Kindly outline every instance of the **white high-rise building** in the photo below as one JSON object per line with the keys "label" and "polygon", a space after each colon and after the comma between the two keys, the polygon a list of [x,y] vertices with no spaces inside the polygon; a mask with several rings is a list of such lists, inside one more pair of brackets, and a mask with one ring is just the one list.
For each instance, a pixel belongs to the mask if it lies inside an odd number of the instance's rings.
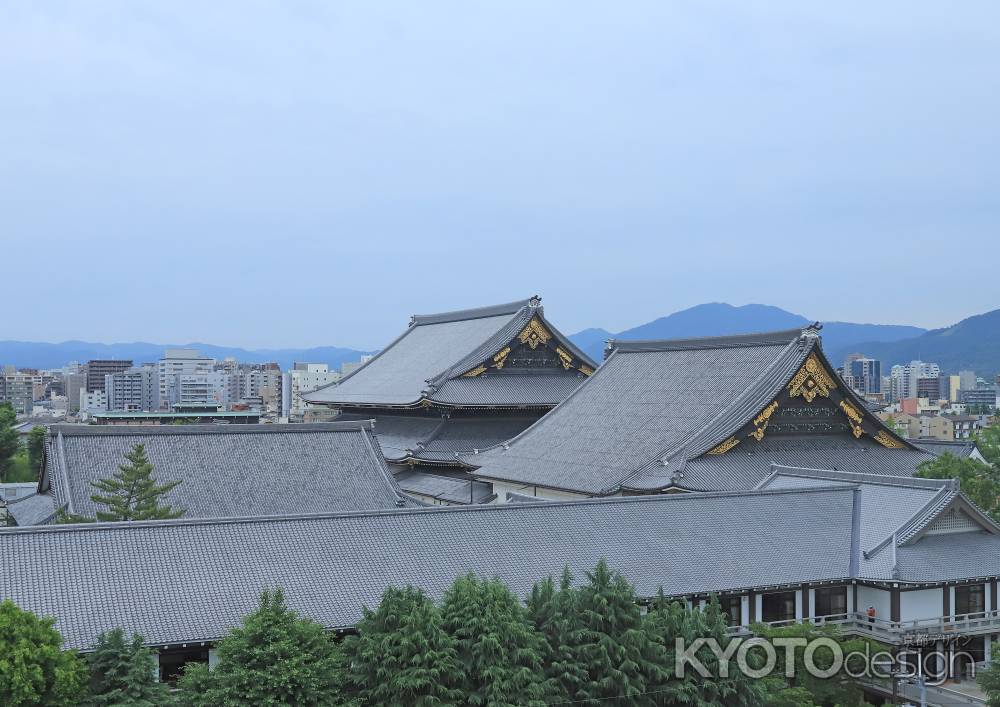
{"label": "white high-rise building", "polygon": [[[191,349],[167,349],[164,356],[157,364],[158,384],[158,407],[164,410],[169,409],[171,405],[182,402],[181,377],[212,374],[216,360],[201,356],[197,350]],[[195,393],[187,392],[189,397]]]}
{"label": "white high-rise building", "polygon": [[918,397],[918,383],[920,378],[940,378],[940,367],[935,363],[928,363],[915,360],[906,365],[896,365],[892,367],[890,375],[894,399],[911,398]]}
{"label": "white high-rise building", "polygon": [[284,384],[282,388],[282,416],[291,420],[300,421],[304,417],[307,405],[301,398],[302,394],[326,385],[337,382],[341,376],[338,371],[330,371],[327,364],[309,363],[295,363],[292,369],[285,374]]}
{"label": "white high-rise building", "polygon": [[152,411],[158,408],[158,384],[159,380],[156,368],[150,364],[105,376],[105,387],[108,409],[112,411]]}

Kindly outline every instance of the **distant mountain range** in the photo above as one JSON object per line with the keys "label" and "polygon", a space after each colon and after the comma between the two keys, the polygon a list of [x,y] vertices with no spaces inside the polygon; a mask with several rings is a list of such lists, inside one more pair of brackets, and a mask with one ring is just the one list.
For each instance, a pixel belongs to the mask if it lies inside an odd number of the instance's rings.
{"label": "distant mountain range", "polygon": [[13,365],[17,367],[59,368],[71,361],[85,362],[92,359],[106,359],[131,360],[136,364],[156,361],[161,358],[167,348],[190,348],[198,350],[202,355],[218,359],[233,356],[240,362],[255,363],[277,362],[283,369],[291,368],[293,362],[327,363],[332,368],[338,368],[342,363],[356,361],[369,352],[337,347],[320,347],[300,349],[260,349],[252,350],[198,343],[180,345],[168,344],[155,344],[144,342],[106,344],[78,341],[55,343],[9,341],[0,341],[0,365]]}
{"label": "distant mountain range", "polygon": [[[882,360],[885,372],[892,365],[918,359],[937,363],[948,373],[968,368],[986,376],[1000,370],[1000,309],[966,319],[951,327],[931,331],[913,326],[823,322],[822,336],[824,349],[834,365],[840,365],[848,353],[857,352]],[[815,321],[773,306],[753,304],[738,307],[723,303],[708,303],[683,310],[616,334],[597,328],[586,329],[569,337],[596,361],[602,361],[605,339],[668,339],[748,333],[800,327]]]}

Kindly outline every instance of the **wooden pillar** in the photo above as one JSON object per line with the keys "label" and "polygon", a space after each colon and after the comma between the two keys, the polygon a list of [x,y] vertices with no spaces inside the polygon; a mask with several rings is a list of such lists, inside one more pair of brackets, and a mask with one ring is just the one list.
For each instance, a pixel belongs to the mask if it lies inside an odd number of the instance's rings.
{"label": "wooden pillar", "polygon": [[998,583],[996,579],[994,579],[989,582],[991,590],[990,593],[990,610],[994,612],[998,611],[998,600],[997,595]]}
{"label": "wooden pillar", "polygon": [[897,584],[890,589],[890,620],[894,623],[900,623],[901,605],[900,589]]}
{"label": "wooden pillar", "polygon": [[946,617],[951,615],[951,589],[947,584],[942,588],[943,602],[943,611],[942,615]]}

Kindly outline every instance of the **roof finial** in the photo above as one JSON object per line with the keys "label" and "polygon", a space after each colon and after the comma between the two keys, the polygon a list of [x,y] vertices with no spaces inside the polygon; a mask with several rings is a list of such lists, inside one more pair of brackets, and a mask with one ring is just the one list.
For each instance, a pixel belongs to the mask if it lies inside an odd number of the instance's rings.
{"label": "roof finial", "polygon": [[533,295],[528,302],[528,306],[534,308],[540,306],[541,302],[541,297],[537,295]]}

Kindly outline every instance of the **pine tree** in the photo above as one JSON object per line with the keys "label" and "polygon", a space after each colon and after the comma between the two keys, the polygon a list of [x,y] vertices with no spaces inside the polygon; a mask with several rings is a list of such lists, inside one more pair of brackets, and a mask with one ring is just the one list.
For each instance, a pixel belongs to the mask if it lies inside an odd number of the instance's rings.
{"label": "pine tree", "polygon": [[554,695],[553,702],[572,700],[587,679],[587,672],[579,661],[576,650],[582,628],[577,605],[577,594],[572,585],[573,576],[565,567],[557,590],[551,576],[535,585],[527,602],[527,614],[544,639],[543,650],[544,671]]}
{"label": "pine tree", "polygon": [[581,622],[580,637],[575,653],[588,675],[575,697],[586,704],[601,705],[609,698],[625,698],[631,706],[654,704],[646,692],[648,684],[659,682],[664,674],[662,658],[643,627],[642,617],[634,589],[621,574],[611,571],[606,561],[602,559],[593,572],[588,573],[588,583],[579,588],[577,603]]}
{"label": "pine tree", "polygon": [[192,705],[294,705],[311,706],[340,704],[340,666],[337,647],[319,624],[301,617],[287,607],[283,591],[263,592],[257,609],[244,618],[240,626],[233,629],[216,647],[218,662],[210,673],[202,667],[186,671],[179,684],[181,690],[180,703]]}
{"label": "pine tree", "polygon": [[461,668],[461,688],[468,704],[495,707],[544,707],[547,694],[546,682],[542,672],[542,639],[528,620],[516,596],[498,579],[482,581],[472,574],[458,578],[446,593],[441,610],[444,629],[455,639]]}
{"label": "pine tree", "polygon": [[459,668],[455,640],[443,629],[441,615],[437,608],[423,592],[411,586],[403,588],[390,587],[384,592],[380,604],[374,611],[364,607],[362,620],[357,624],[358,635],[350,637],[344,642],[345,658],[350,666],[348,679],[363,704],[423,707],[452,704],[461,701],[462,693],[454,687]]}
{"label": "pine tree", "polygon": [[160,498],[181,483],[179,480],[157,485],[152,475],[153,467],[146,454],[144,445],[136,444],[132,450],[126,454],[126,464],[120,465],[111,479],[101,479],[91,482],[92,486],[102,493],[92,495],[91,500],[95,503],[106,507],[107,511],[97,511],[96,516],[98,521],[124,521],[169,519],[182,517],[185,510],[172,508],[168,505],[160,505]]}
{"label": "pine tree", "polygon": [[8,599],[0,603],[0,705],[7,707],[25,707],[39,705],[54,707],[77,705],[82,697],[86,695],[87,674],[85,665],[74,653],[62,650],[62,636],[53,628],[54,618],[39,618],[30,612],[21,609]]}
{"label": "pine tree", "polygon": [[96,707],[156,707],[168,701],[169,691],[165,684],[157,681],[154,676],[157,663],[152,651],[144,647],[142,637],[135,633],[130,640],[126,640],[124,631],[119,628],[100,635],[94,651],[88,657],[91,674],[91,698],[87,704]]}
{"label": "pine tree", "polygon": [[658,646],[661,664],[666,670],[658,680],[651,682],[648,689],[656,705],[678,707],[689,705],[725,705],[735,707],[756,707],[764,703],[764,690],[763,685],[746,677],[732,660],[728,667],[728,677],[723,678],[719,659],[707,644],[694,654],[713,678],[707,680],[689,665],[682,676],[674,674],[676,639],[682,637],[685,646],[691,646],[699,638],[714,639],[722,649],[733,639],[728,633],[728,626],[717,599],[713,597],[703,610],[690,608],[684,603],[666,600],[661,590],[644,619],[644,627],[651,640]]}

